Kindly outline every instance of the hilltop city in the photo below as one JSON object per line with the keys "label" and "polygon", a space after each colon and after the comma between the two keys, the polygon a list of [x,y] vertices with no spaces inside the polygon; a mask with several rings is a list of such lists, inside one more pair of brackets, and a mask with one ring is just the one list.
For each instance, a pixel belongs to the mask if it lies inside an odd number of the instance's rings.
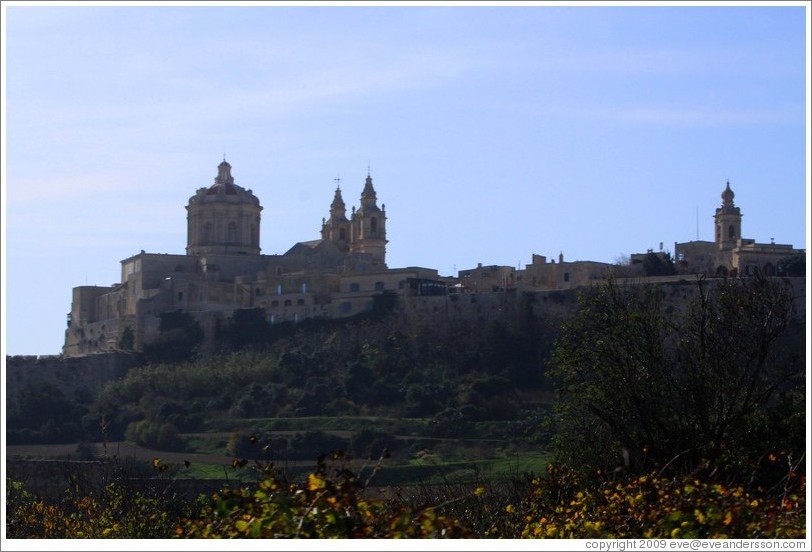
{"label": "hilltop city", "polygon": [[387,219],[385,204],[379,205],[371,174],[366,176],[360,196],[360,205],[348,214],[340,186],[336,189],[318,239],[298,242],[282,255],[262,255],[260,244],[261,203],[254,193],[236,183],[231,166],[224,158],[211,185],[197,190],[187,204],[187,242],[185,254],[141,252],[121,261],[121,282],[110,286],[80,286],[73,289],[72,306],[68,318],[63,355],[69,357],[126,349],[139,350],[160,336],[160,314],[179,311],[189,313],[199,323],[209,344],[238,309],[261,309],[268,323],[297,322],[313,318],[344,318],[372,310],[377,295],[388,294],[411,299],[411,309],[422,308],[416,297],[471,295],[475,297],[497,293],[554,291],[578,288],[615,274],[628,278],[679,278],[692,273],[709,276],[785,275],[787,260],[805,252],[787,244],[761,243],[742,237],[742,211],[734,204],[734,193],[728,181],[721,194],[721,204],[714,212],[714,241],[691,241],[674,244],[674,255],[660,250],[633,254],[623,266],[593,261],[566,261],[561,253],[557,260],[536,254],[524,268],[480,264],[450,277],[439,275],[436,269],[420,267],[389,268],[386,263]]}

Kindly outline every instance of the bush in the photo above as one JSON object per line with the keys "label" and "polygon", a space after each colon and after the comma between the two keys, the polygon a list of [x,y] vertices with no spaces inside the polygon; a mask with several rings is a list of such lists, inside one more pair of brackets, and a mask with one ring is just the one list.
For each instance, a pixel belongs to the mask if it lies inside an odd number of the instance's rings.
{"label": "bush", "polygon": [[586,484],[579,475],[563,467],[551,465],[546,478],[537,478],[532,481],[532,490],[519,505],[507,505],[506,512],[512,517],[515,536],[525,538],[805,538],[805,484],[798,473],[789,472],[790,481],[782,496],[774,496],[736,486],[728,486],[710,479],[702,480],[693,475],[676,479],[663,477],[658,471],[614,480],[603,477],[599,484]]}
{"label": "bush", "polygon": [[178,535],[187,538],[448,538],[467,537],[469,532],[458,521],[442,515],[432,506],[414,509],[403,506],[392,506],[382,501],[364,497],[362,484],[351,471],[341,464],[328,467],[325,462],[319,462],[316,470],[302,483],[288,482],[273,471],[254,488],[224,489],[214,494],[199,516],[183,520],[178,529]]}
{"label": "bush", "polygon": [[125,432],[125,438],[141,446],[167,451],[182,450],[184,446],[184,442],[176,426],[168,422],[162,423],[150,420],[143,420],[130,423]]}

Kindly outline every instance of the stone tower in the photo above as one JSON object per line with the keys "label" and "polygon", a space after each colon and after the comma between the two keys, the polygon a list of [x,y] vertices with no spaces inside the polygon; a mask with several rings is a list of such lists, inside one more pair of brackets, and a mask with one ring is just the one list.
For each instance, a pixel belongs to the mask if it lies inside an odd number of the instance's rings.
{"label": "stone tower", "polygon": [[356,253],[366,253],[371,255],[373,263],[385,265],[386,225],[385,204],[383,209],[377,206],[377,197],[370,174],[366,178],[365,185],[361,195],[361,204],[358,210],[353,210],[351,222],[352,235],[351,236],[350,251]]}
{"label": "stone tower", "polygon": [[237,254],[260,255],[259,237],[261,208],[258,198],[252,192],[234,184],[234,179],[231,173],[231,165],[224,159],[218,167],[218,174],[212,186],[198,189],[195,195],[191,197],[187,206],[187,255]]}
{"label": "stone tower", "polygon": [[349,249],[349,245],[351,237],[351,224],[346,215],[346,207],[342,197],[340,186],[335,189],[335,195],[330,208],[330,217],[327,221],[323,219],[321,235],[323,239],[331,241],[342,251],[347,252]]}
{"label": "stone tower", "polygon": [[741,230],[741,216],[740,208],[735,207],[733,200],[735,196],[728,181],[725,190],[721,193],[722,202],[722,206],[716,209],[715,216],[715,241],[719,248],[723,250],[728,250],[733,248],[737,245],[737,241],[742,237]]}

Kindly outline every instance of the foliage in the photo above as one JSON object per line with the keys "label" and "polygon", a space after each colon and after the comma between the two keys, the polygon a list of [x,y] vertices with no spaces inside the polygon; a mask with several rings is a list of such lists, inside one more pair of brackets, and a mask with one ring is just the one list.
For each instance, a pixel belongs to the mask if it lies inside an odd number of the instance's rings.
{"label": "foliage", "polygon": [[133,332],[130,326],[125,326],[118,344],[119,349],[131,351],[134,347],[135,343],[135,337]]}
{"label": "foliage", "polygon": [[783,260],[778,265],[778,276],[799,277],[806,277],[806,253],[804,252],[794,255]]}
{"label": "foliage", "polygon": [[[77,462],[67,473],[68,485],[62,494],[48,497],[36,495],[28,491],[22,483],[6,478],[6,538],[167,538],[172,537],[175,523],[182,517],[192,515],[196,510],[196,501],[187,495],[174,491],[172,483],[167,477],[169,470],[156,458],[151,467],[120,461]],[[151,472],[155,475],[152,479],[146,479],[143,474]]]}
{"label": "foliage", "polygon": [[[742,480],[770,453],[779,450],[799,456],[804,449],[803,432],[797,433],[797,415],[789,435],[787,421],[774,413],[788,402],[779,398],[803,389],[803,328],[791,325],[792,297],[780,281],[758,277],[744,280],[723,280],[712,286],[699,280],[695,297],[682,312],[669,305],[658,287],[640,285],[624,287],[611,280],[582,294],[577,311],[565,325],[555,347],[553,376],[562,400],[556,406],[558,429],[556,440],[561,460],[572,467],[611,469],[617,467],[642,473],[655,465],[686,472],[706,462]],[[755,431],[764,434],[780,432],[783,442],[767,444],[751,439]]]}
{"label": "foliage", "polygon": [[50,382],[38,382],[26,386],[19,393],[17,402],[8,412],[8,427],[7,440],[8,444],[53,443],[74,443],[81,434],[79,419],[87,412],[86,408],[66,396],[58,386]]}
{"label": "foliage", "polygon": [[531,490],[519,504],[508,504],[504,510],[511,516],[511,521],[502,524],[510,529],[490,530],[505,538],[511,532],[523,538],[805,538],[805,480],[790,466],[787,485],[779,498],[762,491],[747,489],[741,486],[730,486],[689,475],[678,478],[666,478],[659,472],[650,472],[640,476],[629,476],[616,480],[603,476],[598,484],[588,484],[576,473],[560,466],[549,465],[547,477],[533,479]]}
{"label": "foliage", "polygon": [[255,308],[251,309],[239,309],[235,310],[229,325],[220,338],[228,342],[233,350],[242,350],[242,349],[259,347],[268,343],[271,337],[270,326],[266,319],[264,309],[260,308]]}
{"label": "foliage", "polygon": [[184,519],[177,528],[177,536],[188,538],[451,538],[465,537],[469,534],[459,521],[439,514],[435,506],[427,506],[418,510],[388,504],[381,500],[366,498],[363,493],[364,485],[344,464],[339,453],[332,457],[337,463],[329,465],[321,458],[316,469],[303,483],[289,482],[279,476],[269,463],[261,467],[269,474],[254,488],[224,489],[212,495],[211,501],[196,518]]}
{"label": "foliage", "polygon": [[140,420],[140,421],[130,423],[125,433],[125,438],[128,440],[145,447],[169,451],[183,449],[183,441],[176,426],[168,422],[163,423],[150,420]]}
{"label": "foliage", "polygon": [[182,362],[190,359],[198,353],[198,349],[204,338],[204,331],[193,316],[187,312],[178,310],[160,313],[159,334],[155,341],[144,345],[143,350],[145,357],[152,362]]}
{"label": "foliage", "polygon": [[801,462],[776,455],[769,460],[785,471],[782,485],[773,489],[724,484],[708,473],[669,477],[655,470],[641,475],[612,476],[601,473],[590,479],[562,466],[549,465],[545,475],[498,484],[484,482],[422,486],[409,492],[399,488],[391,489],[391,499],[375,498],[367,486],[383,466],[381,458],[366,478],[351,470],[339,451],[328,460],[320,458],[314,470],[298,481],[287,480],[269,461],[237,462],[233,469],[253,468],[261,477],[256,483],[222,487],[208,497],[168,494],[173,482],[163,479],[175,469],[156,458],[152,462],[154,478],[134,485],[132,477],[120,474],[96,490],[74,478],[63,499],[49,500],[33,495],[19,482],[6,480],[7,538],[440,538],[806,538],[806,481],[798,468]]}
{"label": "foliage", "polygon": [[665,276],[675,274],[676,270],[674,262],[669,252],[662,254],[660,254],[649,251],[646,255],[642,262],[644,272],[646,276]]}

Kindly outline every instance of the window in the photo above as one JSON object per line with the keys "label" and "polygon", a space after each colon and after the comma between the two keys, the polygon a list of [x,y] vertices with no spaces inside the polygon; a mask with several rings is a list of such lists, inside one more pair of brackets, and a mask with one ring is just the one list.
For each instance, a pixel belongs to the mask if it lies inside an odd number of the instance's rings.
{"label": "window", "polygon": [[735,236],[735,229],[734,225],[730,225],[728,231],[728,237],[730,238],[734,238]]}
{"label": "window", "polygon": [[383,283],[385,282],[379,281],[375,283],[374,286],[375,291],[383,291],[385,288],[385,284]]}
{"label": "window", "polygon": [[344,228],[341,228],[339,231],[339,239],[342,241],[346,241],[346,232]]}
{"label": "window", "polygon": [[370,234],[374,236],[375,235],[377,235],[377,219],[374,217],[372,217],[370,223]]}
{"label": "window", "polygon": [[292,304],[290,299],[288,299],[284,301],[284,306],[291,306],[291,304]]}
{"label": "window", "polygon": [[305,300],[301,298],[297,300],[297,305],[303,305],[305,304]]}
{"label": "window", "polygon": [[564,280],[565,282],[569,282],[570,280],[570,274],[569,272],[565,272],[564,275]]}
{"label": "window", "polygon": [[260,288],[256,288],[255,290],[255,294],[257,297],[261,296],[261,290]]}
{"label": "window", "polygon": [[227,234],[227,239],[228,243],[234,243],[238,242],[238,235],[237,226],[236,222],[231,221],[228,225]]}
{"label": "window", "polygon": [[183,292],[178,292],[177,295],[177,301],[183,301]]}
{"label": "window", "polygon": [[349,287],[349,291],[352,292],[356,292],[360,291],[360,284],[358,283],[350,283]]}
{"label": "window", "polygon": [[203,243],[207,243],[211,241],[211,237],[212,225],[210,222],[206,222],[203,226],[203,232],[202,241]]}
{"label": "window", "polygon": [[279,305],[279,301],[277,300],[275,300],[271,302],[271,306],[274,307],[278,307]]}

